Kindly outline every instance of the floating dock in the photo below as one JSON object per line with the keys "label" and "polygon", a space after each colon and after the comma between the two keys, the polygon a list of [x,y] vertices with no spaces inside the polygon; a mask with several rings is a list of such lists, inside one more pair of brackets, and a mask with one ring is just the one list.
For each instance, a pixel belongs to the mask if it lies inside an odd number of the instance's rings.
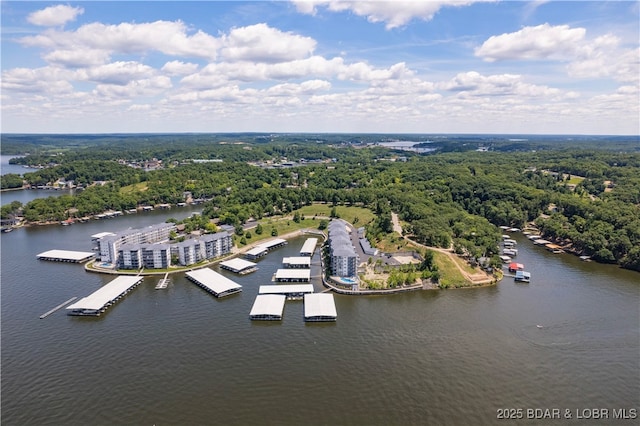
{"label": "floating dock", "polygon": [[312,284],[286,284],[282,285],[261,285],[259,288],[259,294],[277,294],[286,296],[287,299],[301,299],[306,294],[314,293],[314,288]]}
{"label": "floating dock", "polygon": [[315,293],[311,294],[305,294],[304,299],[304,320],[308,322],[315,322],[336,321],[337,315],[333,294],[327,293]]}
{"label": "floating dock", "polygon": [[74,251],[62,250],[51,250],[38,254],[37,257],[40,260],[63,262],[79,263],[83,263],[95,257],[95,253],[91,252]]}
{"label": "floating dock", "polygon": [[283,264],[284,268],[307,269],[309,269],[311,265],[311,257],[305,256],[299,256],[295,257],[283,257]]}
{"label": "floating dock", "polygon": [[169,274],[167,272],[162,279],[156,284],[155,289],[163,289],[167,288],[168,284],[169,284],[170,280],[168,277]]}
{"label": "floating dock", "polygon": [[216,272],[209,268],[205,268],[187,272],[186,275],[189,279],[202,288],[216,297],[219,298],[223,297],[242,291],[242,286]]}
{"label": "floating dock", "polygon": [[284,308],[286,298],[284,295],[270,294],[263,294],[257,296],[250,312],[250,320],[282,320],[282,315]]}
{"label": "floating dock", "polygon": [[311,277],[311,273],[310,269],[278,269],[275,274],[275,281],[280,282],[309,282]]}
{"label": "floating dock", "polygon": [[315,250],[318,240],[318,238],[307,238],[301,250],[300,251],[300,256],[302,256],[311,257],[313,254]]}
{"label": "floating dock", "polygon": [[119,276],[90,295],[81,299],[77,302],[71,305],[66,308],[69,315],[92,316],[98,316],[102,313],[109,307],[120,299],[143,281],[143,276]]}
{"label": "floating dock", "polygon": [[258,269],[255,263],[242,259],[238,258],[234,258],[220,263],[220,266],[224,269],[243,275],[256,271]]}

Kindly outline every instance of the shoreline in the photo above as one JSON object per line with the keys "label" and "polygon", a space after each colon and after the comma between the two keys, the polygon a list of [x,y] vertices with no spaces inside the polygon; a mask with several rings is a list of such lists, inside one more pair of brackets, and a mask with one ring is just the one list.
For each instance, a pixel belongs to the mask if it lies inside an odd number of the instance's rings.
{"label": "shoreline", "polygon": [[[132,275],[149,276],[169,274],[169,275],[182,272],[186,272],[210,266],[242,254],[258,245],[270,240],[270,237],[265,239],[246,245],[241,248],[236,248],[226,255],[201,263],[184,267],[177,267],[173,270],[148,271],[132,270],[121,270],[101,268],[94,265],[97,260],[95,259],[84,264],[84,269],[88,272],[98,273],[112,275]],[[287,240],[306,234],[322,235],[326,240],[326,236],[320,231],[307,228],[303,228],[271,239],[279,238]]]}

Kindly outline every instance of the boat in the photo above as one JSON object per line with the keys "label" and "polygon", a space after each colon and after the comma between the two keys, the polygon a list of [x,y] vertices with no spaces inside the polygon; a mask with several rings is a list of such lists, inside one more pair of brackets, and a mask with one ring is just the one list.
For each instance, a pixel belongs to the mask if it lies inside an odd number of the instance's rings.
{"label": "boat", "polygon": [[503,255],[510,256],[517,256],[519,250],[511,248],[506,248],[504,249],[503,250]]}
{"label": "boat", "polygon": [[529,272],[518,270],[520,271],[516,271],[515,280],[516,282],[520,282],[529,283],[530,281],[531,275]]}

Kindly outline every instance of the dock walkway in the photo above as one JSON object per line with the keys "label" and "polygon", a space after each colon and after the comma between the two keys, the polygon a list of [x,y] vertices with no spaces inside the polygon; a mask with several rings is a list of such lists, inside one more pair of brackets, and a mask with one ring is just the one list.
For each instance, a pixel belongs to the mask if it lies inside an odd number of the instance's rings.
{"label": "dock walkway", "polygon": [[163,289],[167,288],[168,284],[169,284],[170,280],[168,277],[169,273],[167,272],[161,280],[159,280],[159,281],[155,287],[156,291],[158,289]]}
{"label": "dock walkway", "polygon": [[65,306],[78,298],[74,296],[75,297],[73,297],[57,306],[43,314],[38,318],[43,319]]}

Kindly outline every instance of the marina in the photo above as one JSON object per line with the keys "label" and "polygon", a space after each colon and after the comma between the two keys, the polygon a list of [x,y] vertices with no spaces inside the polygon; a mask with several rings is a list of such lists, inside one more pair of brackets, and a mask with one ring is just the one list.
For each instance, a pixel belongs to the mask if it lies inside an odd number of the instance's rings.
{"label": "marina", "polygon": [[186,275],[190,280],[208,292],[219,298],[228,296],[242,291],[242,286],[209,268],[205,268],[187,272]]}
{"label": "marina", "polygon": [[138,285],[143,281],[143,277],[139,276],[119,276],[90,295],[81,299],[77,302],[67,307],[68,315],[91,316],[98,316]]}
{"label": "marina", "polygon": [[[495,402],[516,407],[526,392],[540,406],[633,406],[640,389],[637,375],[638,333],[638,274],[616,266],[582,261],[576,256],[557,256],[528,242],[523,235],[513,235],[518,242],[518,259],[532,275],[531,284],[517,283],[509,276],[495,286],[466,290],[426,291],[374,297],[334,296],[340,322],[304,322],[303,303],[286,301],[282,321],[251,321],[249,315],[260,285],[276,285],[270,281],[285,256],[297,256],[307,236],[296,238],[259,261],[259,271],[242,276],[215,269],[243,286],[243,293],[216,301],[188,280],[184,272],[172,274],[168,291],[153,290],[164,273],[148,278],[111,311],[98,317],[68,317],[64,308],[40,321],[39,316],[73,295],[84,297],[116,277],[86,272],[80,265],[37,261],[36,254],[63,240],[66,248],[90,251],[87,237],[103,230],[105,222],[96,221],[65,227],[35,227],[2,234],[3,360],[3,424],[74,424],[74,404],[101,415],[107,424],[211,424],[211,418],[222,424],[259,424],[279,413],[282,424],[343,424],[347,415],[356,424],[378,425],[463,424],[485,412],[487,425],[495,418]],[[119,229],[138,228],[165,220],[159,211],[113,218]],[[451,389],[466,402],[423,404],[443,389]],[[397,395],[413,395],[408,401],[371,398],[370,389],[387,389]],[[312,258],[312,280],[316,293],[325,290],[316,278],[318,252]],[[140,391],[169,388],[190,390],[181,400],[177,393]],[[287,370],[273,380],[274,356]],[[328,393],[318,388],[318,375],[336,390]],[[584,377],[584,371],[597,371],[602,381]],[[380,374],[379,365],[388,365],[394,373]],[[319,398],[337,409],[328,410],[317,402]],[[221,404],[210,404],[212,391]],[[300,401],[292,415],[291,401]]]}
{"label": "marina", "polygon": [[282,318],[286,297],[287,296],[276,294],[259,294],[256,298],[250,312],[250,320],[267,320],[271,321],[282,320]]}
{"label": "marina", "polygon": [[333,294],[329,293],[313,293],[313,294],[304,294],[304,320],[308,322],[315,322],[336,321],[337,317],[337,313]]}
{"label": "marina", "polygon": [[239,258],[234,258],[229,260],[221,262],[220,267],[238,274],[243,275],[253,272],[258,270],[256,263],[252,262]]}
{"label": "marina", "polygon": [[314,288],[312,284],[285,284],[283,285],[261,285],[259,288],[259,294],[277,294],[286,296],[288,300],[297,299],[301,299],[306,294],[314,293]]}
{"label": "marina", "polygon": [[92,252],[74,251],[66,250],[48,250],[50,251],[43,252],[37,255],[38,260],[42,260],[59,262],[82,263],[86,262],[95,257],[95,254]]}

